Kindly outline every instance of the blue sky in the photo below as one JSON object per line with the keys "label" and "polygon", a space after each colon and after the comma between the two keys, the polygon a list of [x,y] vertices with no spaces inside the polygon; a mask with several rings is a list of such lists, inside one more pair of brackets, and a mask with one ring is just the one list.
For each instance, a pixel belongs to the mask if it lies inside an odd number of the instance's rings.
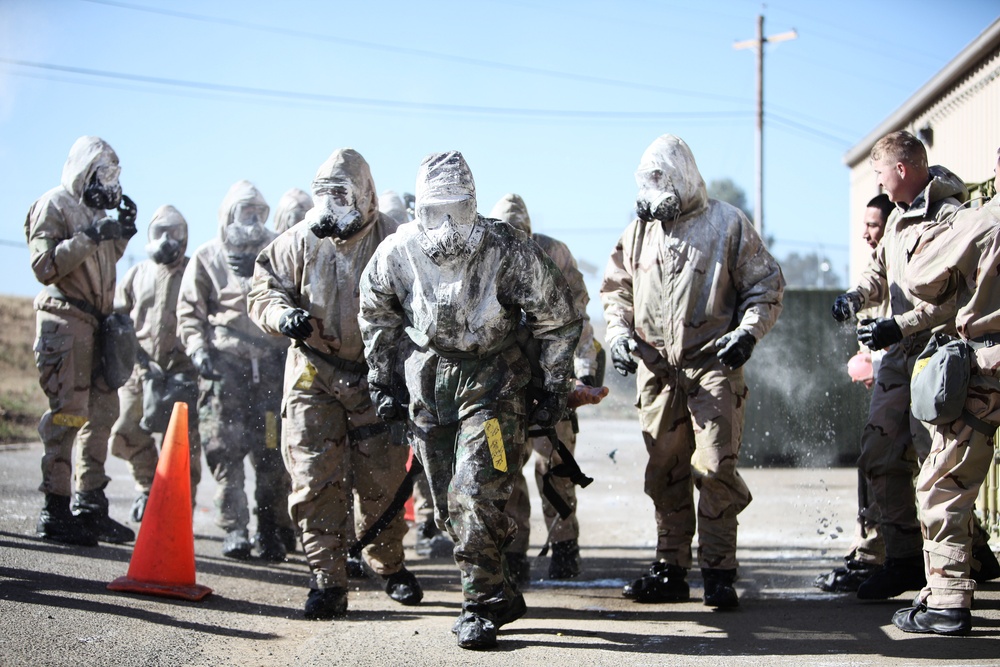
{"label": "blue sky", "polygon": [[[674,133],[690,143],[706,181],[729,177],[754,198],[755,55],[733,49],[733,42],[754,38],[758,13],[765,13],[765,36],[797,29],[798,38],[765,49],[765,231],[779,260],[791,252],[828,254],[842,279],[848,271],[848,174],[842,155],[942,68],[999,15],[996,1],[768,2],[725,0],[710,2],[541,2],[488,0],[443,2],[282,2],[150,0],[0,0],[0,261],[7,269],[0,293],[33,296],[40,287],[31,273],[23,233],[24,217],[33,200],[57,184],[70,145],[82,134],[98,134],[121,156],[123,189],[139,204],[139,229],[119,270],[143,258],[147,223],[157,206],[173,203],[190,222],[191,249],[215,236],[217,209],[230,184],[245,177],[257,185],[272,206],[291,186],[307,189],[318,166],[337,148],[352,146],[369,160],[377,188],[412,192],[418,164],[427,153],[455,149],[464,152],[476,179],[483,214],[506,192],[517,192],[526,200],[536,230],[566,241],[578,259],[600,271],[633,210],[635,191],[633,173],[642,151],[659,134]],[[599,275],[587,278],[596,305]]]}

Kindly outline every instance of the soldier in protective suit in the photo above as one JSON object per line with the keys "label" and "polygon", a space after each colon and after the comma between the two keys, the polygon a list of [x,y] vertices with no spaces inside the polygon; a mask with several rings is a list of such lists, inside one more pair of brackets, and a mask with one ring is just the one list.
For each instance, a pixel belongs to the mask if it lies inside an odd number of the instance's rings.
{"label": "soldier in protective suit", "polygon": [[[319,169],[312,185],[317,204],[304,222],[272,242],[259,256],[248,301],[251,319],[266,333],[293,339],[285,369],[282,453],[293,482],[289,510],[300,531],[312,575],[304,614],[311,619],[328,619],[347,612],[347,552],[352,534],[351,507],[357,490],[361,531],[372,525],[385,510],[405,477],[408,448],[402,434],[392,439],[388,424],[377,416],[370,399],[358,320],[358,286],[361,273],[380,242],[396,229],[396,223],[378,211],[375,188],[368,163],[356,150],[337,149]],[[417,578],[404,567],[402,540],[408,528],[400,512],[365,550],[366,561],[385,580],[387,595],[404,605],[416,605],[423,597]]]}
{"label": "soldier in protective suit", "polygon": [[[751,502],[750,492],[736,469],[748,394],[741,369],[759,339],[770,330],[781,311],[784,280],[780,270],[751,224],[736,207],[707,197],[705,185],[688,145],[673,135],[662,135],[647,148],[636,172],[638,218],[627,227],[609,260],[601,289],[612,361],[621,375],[637,372],[639,418],[649,458],[645,473],[645,491],[654,502],[658,536],[656,556],[649,573],[624,588],[623,594],[640,602],[672,602],[690,599],[686,573],[692,565],[691,542],[697,525],[699,539],[698,558],[705,583],[704,604],[722,609],[739,606],[734,584],[737,573],[737,515]],[[696,513],[692,497],[694,486],[700,490]]]}
{"label": "soldier in protective suit", "polygon": [[189,402],[189,445],[192,506],[201,476],[201,447],[197,415],[198,374],[177,336],[177,303],[181,281],[188,259],[185,255],[188,238],[188,225],[181,213],[174,206],[164,205],[155,211],[149,225],[147,251],[149,259],[134,265],[117,285],[114,309],[129,315],[134,323],[140,348],[134,372],[125,385],[118,390],[120,414],[112,429],[110,445],[112,454],[125,460],[130,467],[138,491],[129,515],[135,523],[142,520],[158,462],[158,449],[162,444],[173,401]]}
{"label": "soldier in protective suit", "polygon": [[[586,311],[589,298],[583,278],[569,249],[564,243],[544,234],[532,233],[530,217],[523,199],[518,194],[507,194],[498,201],[489,216],[506,222],[527,235],[541,247],[560,270],[571,290],[575,306],[583,324],[580,340],[574,353],[574,376],[587,386],[597,386],[597,349],[594,344],[593,329]],[[562,462],[547,436],[530,437],[526,458],[535,450],[535,480],[540,493],[546,476],[557,493],[574,512],[566,520],[562,519],[546,496],[542,494],[542,508],[552,554],[548,570],[549,579],[565,579],[577,576],[580,572],[579,525],[575,511],[577,506],[575,485],[569,478],[550,475],[552,468]],[[530,534],[530,500],[523,467],[518,467],[514,490],[505,512],[517,522],[518,531],[508,553],[508,564],[515,579],[520,586],[530,580],[530,562],[527,556]],[[575,452],[577,426],[575,412],[567,411],[555,427],[556,435],[571,453]],[[529,437],[532,424],[528,423]]]}
{"label": "soldier in protective suit", "polygon": [[[46,499],[36,530],[42,537],[63,543],[93,546],[98,540],[120,544],[134,539],[134,532],[110,518],[104,489],[111,479],[105,473],[109,433],[118,413],[117,383],[110,387],[101,348],[106,331],[102,326],[113,310],[117,260],[123,255],[129,239],[135,234],[135,205],[121,192],[119,158],[108,143],[95,136],[83,136],[74,143],[62,171],[61,183],[34,202],[24,223],[34,276],[46,286],[34,300],[36,315],[35,359],[42,388],[49,400],[49,410],[42,416],[38,429],[44,447],[41,487]],[[74,515],[69,508],[75,470],[72,459],[74,442],[76,446]],[[118,219],[107,216],[106,209],[119,208]]]}
{"label": "soldier in protective suit", "polygon": [[256,473],[257,533],[254,540],[261,559],[281,562],[286,556],[291,528],[287,513],[288,480],[279,449],[281,387],[287,342],[265,334],[248,318],[246,302],[255,260],[260,250],[276,237],[264,226],[270,210],[259,190],[246,180],[233,184],[218,211],[219,236],[196,249],[183,274],[177,310],[179,336],[200,377],[199,428],[208,466],[218,484],[215,501],[218,512],[216,524],[226,532],[221,553],[236,560],[250,558],[252,547],[248,535],[249,510],[245,486],[244,459],[248,454]]}
{"label": "soldier in protective suit", "polygon": [[[564,279],[549,258],[520,231],[477,215],[473,175],[460,152],[429,155],[418,168],[415,223],[403,225],[378,248],[362,276],[360,319],[373,401],[383,419],[402,418],[407,401],[410,436],[428,477],[439,527],[447,531],[456,544],[454,555],[460,569],[464,596],[463,611],[454,627],[460,648],[480,649],[495,646],[497,628],[520,617],[526,609],[508,574],[503,557],[514,536],[516,525],[504,512],[517,468],[524,460],[526,388],[532,378],[529,362],[516,343],[516,329],[523,316],[526,327],[540,344],[544,386],[534,394],[533,421],[546,428],[560,420],[572,384],[572,355],[580,334],[580,320]],[[404,360],[405,386],[396,376],[398,350],[406,337],[413,347]]]}
{"label": "soldier in protective suit", "polygon": [[308,211],[313,208],[313,201],[309,194],[298,188],[292,188],[283,194],[277,205],[274,216],[274,226],[276,234],[281,234],[302,220]]}

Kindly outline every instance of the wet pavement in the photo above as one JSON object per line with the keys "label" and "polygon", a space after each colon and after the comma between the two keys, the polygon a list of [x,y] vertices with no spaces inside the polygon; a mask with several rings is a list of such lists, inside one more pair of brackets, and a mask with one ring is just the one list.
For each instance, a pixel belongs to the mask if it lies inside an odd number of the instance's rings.
{"label": "wet pavement", "polygon": [[[578,458],[583,471],[597,480],[579,493],[583,571],[576,580],[546,581],[548,558],[535,557],[546,537],[537,496],[533,490],[532,581],[527,591],[528,615],[501,630],[499,650],[481,653],[458,650],[450,630],[461,601],[457,572],[450,560],[421,558],[407,549],[408,566],[421,578],[426,594],[420,607],[401,607],[386,597],[377,578],[356,582],[346,620],[313,623],[300,618],[309,576],[301,551],[279,565],[222,558],[220,530],[213,525],[212,480],[206,477],[199,489],[194,525],[198,582],[215,590],[203,602],[185,602],[109,592],[106,583],[127,573],[131,545],[70,548],[38,540],[33,533],[41,496],[37,491],[41,448],[39,444],[0,447],[0,665],[491,665],[802,665],[932,665],[1000,664],[1000,584],[987,584],[976,596],[973,636],[966,638],[906,635],[890,625],[893,611],[908,604],[908,597],[866,604],[848,595],[826,595],[811,586],[814,576],[836,565],[850,542],[856,506],[856,472],[851,469],[743,469],[755,499],[740,518],[740,610],[720,613],[703,605],[700,574],[691,572],[692,600],[684,604],[642,605],[621,598],[620,586],[643,572],[653,557],[655,537],[651,503],[642,492],[644,450],[636,422],[582,419]],[[111,514],[123,521],[134,494],[124,462],[109,460]]]}

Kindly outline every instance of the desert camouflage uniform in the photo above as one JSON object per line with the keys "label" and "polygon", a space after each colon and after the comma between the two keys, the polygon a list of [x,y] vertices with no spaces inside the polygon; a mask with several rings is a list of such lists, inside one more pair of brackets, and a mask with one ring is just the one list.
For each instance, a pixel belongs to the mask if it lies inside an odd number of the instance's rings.
{"label": "desert camouflage uniform", "polygon": [[[279,449],[281,389],[287,342],[264,334],[247,316],[246,298],[251,278],[238,276],[227,262],[226,228],[231,223],[238,203],[251,203],[267,208],[263,198],[252,184],[242,180],[230,189],[219,210],[219,236],[198,248],[191,258],[184,272],[177,308],[178,333],[190,358],[200,349],[210,350],[219,380],[201,379],[198,406],[201,439],[209,468],[218,484],[215,501],[218,512],[216,524],[226,532],[248,529],[249,510],[245,486],[244,459],[249,455],[256,474],[255,500],[259,528],[290,527],[287,509],[289,483]],[[274,238],[274,233],[266,229],[265,239],[255,253]]]}
{"label": "desert camouflage uniform", "polygon": [[[160,264],[150,259],[132,266],[117,285],[115,309],[130,316],[134,324],[138,341],[144,353],[168,375],[182,375],[193,384],[197,384],[198,376],[177,335],[177,303],[182,277],[189,258],[182,256],[171,264]],[[110,445],[112,454],[125,460],[129,464],[138,492],[149,494],[158,462],[157,448],[162,445],[163,432],[152,433],[139,426],[143,416],[143,382],[147,372],[138,362],[131,377],[118,391],[120,414],[112,429]],[[192,403],[188,412],[191,495],[194,499],[201,477],[201,442],[198,427],[197,405]],[[187,225],[180,213],[173,206],[163,206],[154,215],[151,223]]]}
{"label": "desert camouflage uniform", "polygon": [[[46,286],[35,299],[36,321],[35,360],[49,408],[41,418],[38,429],[43,445],[41,492],[69,497],[73,490],[73,445],[76,440],[75,485],[78,493],[101,489],[111,480],[104,471],[111,428],[118,415],[118,396],[103,379],[100,356],[98,315],[105,316],[112,313],[116,280],[116,263],[126,251],[127,239],[96,243],[84,231],[106,215],[105,211],[88,207],[82,201],[84,190],[97,168],[103,164],[118,165],[118,157],[107,143],[96,137],[83,137],[74,144],[62,172],[61,183],[33,203],[24,225],[34,276]],[[87,306],[84,310],[70,302]]]}
{"label": "desert camouflage uniform", "polygon": [[[524,457],[525,388],[532,378],[528,361],[513,339],[522,309],[533,337],[541,342],[541,364],[546,392],[569,393],[572,383],[572,353],[579,337],[580,323],[563,277],[544,253],[523,234],[502,223],[477,216],[462,251],[455,255],[443,254],[422,229],[418,215],[416,223],[402,226],[380,246],[362,276],[360,321],[372,383],[391,387],[397,348],[403,336],[410,336],[416,348],[404,361],[406,385],[410,395],[409,426],[416,453],[427,472],[438,524],[455,540],[455,559],[461,571],[465,612],[490,617],[517,596],[505,572],[503,557],[517,528],[503,510],[512,490],[514,472]],[[419,211],[424,185],[418,179],[417,206]]]}
{"label": "desert camouflage uniform", "polygon": [[984,208],[960,213],[952,219],[935,226],[912,258],[905,277],[906,287],[916,298],[935,303],[952,299],[957,289],[960,304],[955,320],[958,335],[975,347],[969,391],[964,408],[966,413],[984,422],[989,434],[978,431],[964,418],[936,427],[930,453],[921,467],[916,484],[916,497],[919,504],[927,585],[918,596],[929,608],[970,608],[975,587],[970,572],[975,526],[973,508],[981,486],[994,459],[995,429],[1000,423],[1000,345],[1000,286],[996,269],[1000,261],[1000,197],[996,197]]}
{"label": "desert camouflage uniform", "polygon": [[[644,155],[639,170],[660,169],[677,190],[682,212],[671,222],[633,220],[619,240],[607,265],[601,290],[610,348],[619,337],[629,337],[638,345],[637,398],[641,428],[649,457],[645,473],[645,492],[653,500],[658,534],[656,558],[688,570],[692,565],[691,544],[697,524],[700,568],[736,570],[737,515],[751,502],[751,494],[737,469],[748,392],[741,368],[732,371],[716,357],[716,340],[739,327],[759,340],[770,330],[780,313],[784,282],[781,270],[739,208],[708,198],[703,180],[687,145],[666,134],[651,145]],[[696,517],[692,488],[700,490]]]}
{"label": "desert camouflage uniform", "polygon": [[921,302],[905,292],[901,281],[911,254],[928,223],[945,218],[957,209],[969,196],[962,180],[943,167],[933,166],[931,170],[932,180],[908,209],[897,208],[890,216],[882,239],[853,291],[862,296],[863,307],[889,301],[892,315],[905,338],[885,350],[873,387],[868,420],[862,434],[862,451],[858,465],[869,481],[873,502],[877,507],[887,558],[907,558],[920,554],[921,540],[912,480],[929,451],[931,436],[928,426],[911,415],[909,382],[916,358],[925,346],[934,327],[950,324],[955,312],[954,300],[937,306]]}
{"label": "desert camouflage uniform", "polygon": [[[358,495],[358,530],[364,532],[385,510],[405,477],[408,449],[402,437],[391,440],[388,425],[376,416],[369,394],[363,344],[358,324],[358,285],[361,273],[377,247],[398,225],[377,210],[374,184],[368,165],[356,150],[338,150],[319,169],[315,178],[350,184],[357,207],[366,221],[364,228],[348,240],[317,238],[306,224],[297,225],[265,248],[258,258],[249,299],[250,317],[267,333],[281,337],[280,318],[289,308],[304,308],[310,315],[313,332],[308,339],[289,348],[284,384],[282,453],[293,483],[288,509],[299,530],[312,574],[312,589],[348,588],[346,559],[355,529],[350,525],[354,492]],[[401,512],[364,551],[368,564],[385,578],[403,568],[403,539],[407,528]]]}

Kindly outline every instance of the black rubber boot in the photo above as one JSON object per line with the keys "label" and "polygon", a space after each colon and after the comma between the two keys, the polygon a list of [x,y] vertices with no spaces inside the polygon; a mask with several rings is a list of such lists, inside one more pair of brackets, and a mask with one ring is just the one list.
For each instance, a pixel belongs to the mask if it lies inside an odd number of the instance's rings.
{"label": "black rubber boot", "polygon": [[454,553],[454,544],[449,537],[441,532],[436,525],[433,519],[427,519],[417,527],[417,536],[415,550],[417,555],[438,558],[452,557]]}
{"label": "black rubber boot", "polygon": [[223,540],[222,551],[223,556],[239,560],[249,560],[251,553],[251,545],[247,529],[233,529],[228,532]]}
{"label": "black rubber boot", "polygon": [[349,555],[346,561],[346,569],[348,578],[353,579],[369,579],[370,577],[362,557],[353,557]]}
{"label": "black rubber boot", "polygon": [[710,568],[701,568],[705,587],[704,604],[721,609],[731,609],[739,606],[738,594],[733,586],[737,577],[736,569],[727,570]]}
{"label": "black rubber boot", "polygon": [[70,512],[70,497],[55,494],[47,493],[45,499],[36,528],[37,534],[45,539],[66,544],[81,546],[97,546],[98,540],[88,524]]}
{"label": "black rubber boot", "polygon": [[255,535],[253,541],[260,559],[270,562],[282,562],[286,560],[287,553],[285,543],[281,536],[275,528],[261,530]]}
{"label": "black rubber boot", "polygon": [[552,543],[551,548],[551,556],[548,573],[549,579],[567,579],[579,576],[581,569],[581,561],[577,539]]}
{"label": "black rubber boot", "polygon": [[992,580],[1000,577],[1000,562],[987,543],[973,550],[973,556],[979,563],[978,569],[971,570],[970,576],[977,584]]}
{"label": "black rubber boot", "polygon": [[893,617],[893,622],[896,627],[905,632],[916,633],[930,633],[944,635],[961,636],[968,635],[972,627],[971,610],[962,608],[946,609],[927,608],[923,603],[916,606],[898,610]]}
{"label": "black rubber boot", "polygon": [[873,600],[889,599],[900,595],[908,591],[919,591],[925,586],[926,582],[924,571],[924,564],[922,555],[905,558],[891,558],[886,560],[885,564],[863,583],[858,587],[857,594],[858,599]]}
{"label": "black rubber boot", "polygon": [[527,554],[508,552],[504,555],[510,576],[510,582],[518,591],[528,586],[530,582],[530,576],[531,564]]}
{"label": "black rubber boot", "polygon": [[130,510],[130,520],[136,523],[140,523],[144,516],[146,506],[148,502],[149,496],[148,492],[140,492],[135,498]]}
{"label": "black rubber boot", "polygon": [[423,591],[415,575],[404,567],[401,570],[385,577],[385,591],[390,598],[406,606],[411,606],[419,604],[423,597]]}
{"label": "black rubber boot", "polygon": [[850,558],[846,558],[844,566],[836,568],[830,572],[818,575],[812,584],[823,591],[839,593],[856,592],[861,584],[873,575],[879,566],[874,564],[862,563]]}
{"label": "black rubber boot", "polygon": [[134,531],[110,518],[108,511],[109,504],[104,492],[104,487],[88,491],[80,491],[75,494],[72,507],[73,511],[90,529],[99,541],[114,544],[122,544],[135,540],[135,535]]}
{"label": "black rubber boot", "polygon": [[310,589],[304,609],[304,615],[307,620],[331,620],[336,617],[346,615],[348,603],[347,590],[342,588],[330,588],[328,589]]}
{"label": "black rubber boot", "polygon": [[458,646],[465,649],[480,650],[495,648],[497,644],[497,627],[492,620],[472,612],[463,611],[455,625],[455,631],[457,635]]}
{"label": "black rubber boot", "polygon": [[690,600],[690,589],[686,580],[687,569],[677,565],[669,565],[664,561],[656,561],[650,566],[649,573],[624,586],[622,592],[623,597],[634,600],[640,603],[659,603],[684,602]]}

